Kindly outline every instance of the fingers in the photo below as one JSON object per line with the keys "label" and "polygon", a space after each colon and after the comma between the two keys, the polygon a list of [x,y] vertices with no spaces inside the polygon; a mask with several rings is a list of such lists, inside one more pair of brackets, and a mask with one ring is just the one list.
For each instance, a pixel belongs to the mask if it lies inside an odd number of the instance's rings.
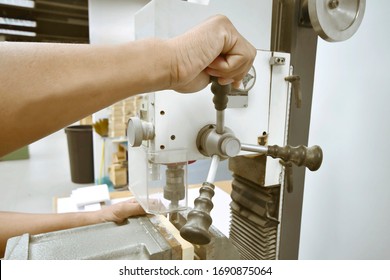
{"label": "fingers", "polygon": [[208,74],[219,78],[219,83],[233,83],[233,86],[237,87],[250,69],[256,56],[256,49],[243,37],[239,33],[227,18],[220,19],[225,23],[226,35],[225,33],[224,45],[222,51],[208,66],[206,70]]}
{"label": "fingers", "polygon": [[256,49],[243,37],[239,33],[227,17],[219,15],[212,17],[193,29],[183,35],[167,41],[174,55],[172,60],[171,88],[180,92],[194,92],[203,89],[209,82],[210,76],[218,77],[219,84],[231,84],[235,87],[239,86],[241,81],[248,72],[253,63],[256,53]]}
{"label": "fingers", "polygon": [[218,83],[221,85],[226,85],[234,83],[234,79],[218,78]]}
{"label": "fingers", "polygon": [[205,71],[211,76],[218,77],[218,82],[222,85],[233,84],[233,87],[237,88],[240,86],[241,82],[252,66],[253,60],[248,60],[243,57],[237,56],[231,56],[227,58],[223,57],[224,56],[220,56],[214,60],[208,67]]}
{"label": "fingers", "polygon": [[244,68],[246,69],[248,67],[246,58],[242,56],[223,55],[219,55],[207,68],[207,72],[211,75],[226,78],[234,78],[235,76],[246,75]]}
{"label": "fingers", "polygon": [[245,57],[239,56],[233,56],[220,56],[215,59],[208,67],[206,71],[209,75],[226,79],[231,79],[235,81],[242,80],[249,70],[252,64],[252,60],[248,61]]}
{"label": "fingers", "polygon": [[129,206],[128,213],[129,217],[132,216],[136,216],[145,215],[146,213],[140,204],[136,203],[134,203]]}
{"label": "fingers", "polygon": [[135,198],[134,198],[124,202],[123,203],[124,208],[120,210],[123,211],[120,215],[126,217],[142,215],[146,214],[146,213],[142,207],[137,201]]}
{"label": "fingers", "polygon": [[124,221],[126,219],[133,216],[137,216],[146,214],[144,210],[140,204],[134,199],[131,199],[126,201],[115,204],[102,208],[100,213],[101,213],[103,220],[107,222],[113,222],[120,223]]}

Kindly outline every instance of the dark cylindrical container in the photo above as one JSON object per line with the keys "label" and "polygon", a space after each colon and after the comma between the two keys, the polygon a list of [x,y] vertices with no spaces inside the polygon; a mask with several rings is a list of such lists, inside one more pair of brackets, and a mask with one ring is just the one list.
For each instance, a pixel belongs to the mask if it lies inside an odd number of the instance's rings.
{"label": "dark cylindrical container", "polygon": [[84,184],[85,183],[94,183],[94,173],[93,150],[93,143],[92,136],[93,130],[91,125],[78,125],[76,126],[70,126],[64,129],[67,136],[68,150],[69,154],[71,177],[72,182]]}

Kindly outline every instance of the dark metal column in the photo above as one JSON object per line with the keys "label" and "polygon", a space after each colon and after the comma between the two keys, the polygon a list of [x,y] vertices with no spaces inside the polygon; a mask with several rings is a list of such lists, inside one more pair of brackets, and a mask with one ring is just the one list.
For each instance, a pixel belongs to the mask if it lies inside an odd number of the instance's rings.
{"label": "dark metal column", "polygon": [[[300,25],[301,19],[301,0],[274,0],[273,7],[273,17],[272,44],[271,49],[274,51],[287,52],[291,54],[291,64],[294,68],[294,74],[300,76],[302,95],[302,104],[301,108],[296,108],[294,102],[291,102],[288,139],[288,144],[294,146],[308,144],[311,109],[317,42],[317,35],[312,28],[305,27]],[[294,191],[291,193],[284,192],[282,199],[283,203],[281,217],[279,259],[298,259],[302,208],[304,188],[305,172],[305,168],[293,166],[293,181]]]}

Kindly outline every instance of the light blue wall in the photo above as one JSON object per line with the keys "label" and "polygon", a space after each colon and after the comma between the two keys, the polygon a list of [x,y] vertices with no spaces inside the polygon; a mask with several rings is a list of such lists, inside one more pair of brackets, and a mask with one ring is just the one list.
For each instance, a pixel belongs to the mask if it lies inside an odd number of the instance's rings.
{"label": "light blue wall", "polygon": [[389,86],[390,42],[390,19],[389,14],[390,2],[383,0],[367,1],[365,18],[359,30],[350,40],[340,43],[329,43],[319,40],[309,145],[318,144],[322,146],[324,153],[324,162],[320,170],[314,174],[307,171],[304,197],[300,251],[300,259],[390,259],[390,144],[390,90]]}

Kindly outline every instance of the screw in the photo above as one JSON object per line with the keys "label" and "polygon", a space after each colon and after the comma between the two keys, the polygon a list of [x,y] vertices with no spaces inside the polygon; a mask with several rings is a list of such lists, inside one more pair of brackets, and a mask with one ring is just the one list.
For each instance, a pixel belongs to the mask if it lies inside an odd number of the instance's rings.
{"label": "screw", "polygon": [[339,5],[339,0],[332,0],[328,2],[328,7],[331,9],[336,9]]}

